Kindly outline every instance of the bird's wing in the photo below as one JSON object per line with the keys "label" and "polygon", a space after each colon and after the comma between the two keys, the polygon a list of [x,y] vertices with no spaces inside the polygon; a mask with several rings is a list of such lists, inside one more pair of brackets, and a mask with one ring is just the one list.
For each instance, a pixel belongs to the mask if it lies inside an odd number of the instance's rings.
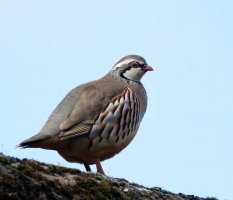
{"label": "bird's wing", "polygon": [[[114,87],[110,87],[107,85],[98,86],[100,85],[93,85],[86,88],[82,95],[77,102],[74,108],[65,120],[61,123],[59,127],[62,132],[57,136],[63,140],[89,133],[92,127],[95,123],[98,117],[110,106],[113,110],[117,108],[117,106],[123,103],[123,100],[127,91],[127,88],[121,85],[114,85]],[[118,103],[113,104],[118,100]]]}

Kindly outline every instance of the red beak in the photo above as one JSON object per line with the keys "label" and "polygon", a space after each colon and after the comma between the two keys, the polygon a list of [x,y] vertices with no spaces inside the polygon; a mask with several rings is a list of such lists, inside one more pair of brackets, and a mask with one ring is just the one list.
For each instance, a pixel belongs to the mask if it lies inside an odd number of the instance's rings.
{"label": "red beak", "polygon": [[154,71],[154,70],[151,66],[147,65],[146,64],[143,68],[143,69],[145,72],[150,71]]}

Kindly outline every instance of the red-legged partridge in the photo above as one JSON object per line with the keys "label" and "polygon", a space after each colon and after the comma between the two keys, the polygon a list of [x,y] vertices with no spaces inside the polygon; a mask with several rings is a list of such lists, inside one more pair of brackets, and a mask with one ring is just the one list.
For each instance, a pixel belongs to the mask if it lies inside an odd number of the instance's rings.
{"label": "red-legged partridge", "polygon": [[74,162],[83,163],[87,171],[91,170],[89,165],[96,164],[97,172],[104,174],[100,161],[111,158],[125,148],[133,139],[138,129],[147,107],[147,97],[146,92],[140,80],[147,71],[153,71],[152,67],[148,66],[146,61],[143,57],[136,55],[128,55],[117,62],[106,76],[98,80],[87,83],[79,86],[70,91],[52,113],[39,133],[32,137],[22,142],[19,146],[25,148],[39,148],[55,150],[66,160],[70,162]]}

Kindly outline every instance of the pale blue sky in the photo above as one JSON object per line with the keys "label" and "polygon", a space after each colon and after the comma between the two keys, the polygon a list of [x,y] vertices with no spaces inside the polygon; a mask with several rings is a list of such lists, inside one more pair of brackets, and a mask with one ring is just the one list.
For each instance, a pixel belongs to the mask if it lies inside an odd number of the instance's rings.
{"label": "pale blue sky", "polygon": [[103,163],[104,169],[109,176],[120,177],[151,187],[155,186],[164,188],[176,193],[180,192],[202,196],[215,196],[221,199],[233,199],[233,144],[233,11],[233,1],[195,0],[160,1],[154,0],[108,0],[90,1],[72,0],[64,1],[60,0],[22,1],[10,0],[0,2],[0,58],[1,76],[0,80],[1,100],[1,132],[0,149],[3,153],[21,158],[31,158],[41,161],[85,170],[82,165],[66,163],[56,152],[37,149],[20,150],[14,147],[21,141],[38,132],[51,112],[69,90],[82,83],[99,78],[106,74],[118,59],[128,54],[134,53],[144,56],[150,65],[155,67],[155,71],[146,75],[143,79],[143,83],[147,91],[149,99],[148,109],[136,138],[122,153]]}

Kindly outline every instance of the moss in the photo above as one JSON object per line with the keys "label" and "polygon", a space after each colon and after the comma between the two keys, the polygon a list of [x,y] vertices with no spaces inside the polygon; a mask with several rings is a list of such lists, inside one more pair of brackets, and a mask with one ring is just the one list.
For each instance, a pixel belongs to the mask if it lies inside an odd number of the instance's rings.
{"label": "moss", "polygon": [[111,186],[108,181],[104,180],[100,182],[100,188],[104,195],[105,194],[106,195],[110,193],[111,191]]}
{"label": "moss", "polygon": [[0,163],[3,165],[8,165],[9,163],[9,161],[6,156],[5,158],[1,153],[0,155]]}
{"label": "moss", "polygon": [[90,198],[90,196],[86,194],[82,194],[81,196],[80,194],[80,199],[85,200],[89,200]]}
{"label": "moss", "polygon": [[64,167],[53,165],[49,165],[45,166],[48,167],[47,173],[56,174],[61,175],[65,173],[71,173],[80,174],[81,172],[80,170],[76,169],[69,169]]}
{"label": "moss", "polygon": [[[122,179],[104,177],[98,174],[90,173],[82,173],[78,170],[74,169],[70,169],[58,166],[50,165],[26,159],[21,160],[0,154],[0,199],[42,199],[40,200],[49,199],[65,200],[72,199],[82,199],[86,200],[93,199],[105,200],[112,199],[122,199],[126,200],[133,199],[175,199],[198,200],[218,200],[215,198],[210,197],[205,199],[196,197],[192,195],[175,194],[165,191],[160,188],[148,188],[135,184],[130,183],[126,180]],[[131,189],[126,192],[124,190],[126,187]],[[150,191],[149,193],[145,192],[143,188]],[[70,176],[65,176],[69,173]],[[60,181],[64,179],[64,181]]]}
{"label": "moss", "polygon": [[19,165],[18,169],[23,168],[29,168],[35,171],[43,171],[43,172],[45,171],[43,167],[41,166],[43,165],[40,165],[36,162],[32,160],[23,159],[23,163],[20,164],[22,165]]}
{"label": "moss", "polygon": [[111,191],[113,195],[113,196],[118,197],[116,196],[121,196],[121,192],[118,188],[114,186],[115,187],[112,187]]}
{"label": "moss", "polygon": [[63,174],[64,170],[63,171],[62,167],[60,167],[53,165],[48,165],[48,172],[54,174]]}
{"label": "moss", "polygon": [[95,199],[103,200],[107,200],[106,196],[104,194],[97,190],[95,190],[93,194],[93,197],[97,198]]}
{"label": "moss", "polygon": [[[96,185],[97,187],[97,181],[95,179],[88,176],[82,176],[84,177],[80,177],[76,180],[78,184],[76,187],[82,189],[78,192],[80,192],[80,195],[81,199],[93,199],[93,197],[97,196],[95,195],[99,196],[98,191]],[[87,191],[89,192],[86,192]]]}
{"label": "moss", "polygon": [[101,181],[103,178],[99,175],[98,174],[93,177],[98,181]]}
{"label": "moss", "polygon": [[81,180],[80,187],[86,190],[86,189],[90,192],[86,194],[86,193],[81,195],[81,199],[98,199],[102,200],[113,199],[117,199],[120,197],[122,197],[120,190],[111,184],[112,183],[106,180],[102,180],[99,182],[94,178],[89,177],[85,177],[85,178]]}
{"label": "moss", "polygon": [[29,177],[33,178],[38,181],[40,181],[42,179],[41,175],[39,175],[38,171],[39,173],[41,169],[42,168],[37,166],[39,165],[37,165],[33,162],[32,161],[28,161],[28,162],[24,164],[21,164],[16,168],[25,175]]}
{"label": "moss", "polygon": [[106,197],[108,198],[106,199],[120,199],[118,198],[122,199],[123,197],[123,195],[119,189],[115,186],[114,185],[113,183],[106,180],[102,180],[99,185],[100,185],[100,188],[99,189],[102,194]]}
{"label": "moss", "polygon": [[87,177],[83,179],[82,184],[83,185],[86,187],[92,187],[96,186],[97,182],[95,179],[88,177]]}

